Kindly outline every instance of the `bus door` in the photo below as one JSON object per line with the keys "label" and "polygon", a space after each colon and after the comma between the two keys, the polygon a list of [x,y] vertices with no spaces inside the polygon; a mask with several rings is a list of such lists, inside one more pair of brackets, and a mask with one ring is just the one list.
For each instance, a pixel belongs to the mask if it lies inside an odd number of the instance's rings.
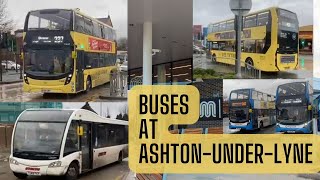
{"label": "bus door", "polygon": [[83,134],[81,137],[81,143],[82,161],[82,171],[87,171],[92,169],[93,156],[92,155],[92,149],[91,138],[92,134],[91,127],[91,123],[81,122],[81,126],[83,129]]}
{"label": "bus door", "polygon": [[270,121],[270,125],[272,125],[276,124],[276,111],[274,110],[269,110]]}
{"label": "bus door", "polygon": [[258,122],[259,114],[259,110],[255,109],[254,111],[253,109],[253,112],[252,116],[253,116],[251,120],[252,120],[252,125],[254,129],[257,129],[258,127]]}
{"label": "bus door", "polygon": [[77,51],[76,69],[76,90],[77,92],[85,90],[84,89],[84,71],[85,67],[84,58],[84,51]]}

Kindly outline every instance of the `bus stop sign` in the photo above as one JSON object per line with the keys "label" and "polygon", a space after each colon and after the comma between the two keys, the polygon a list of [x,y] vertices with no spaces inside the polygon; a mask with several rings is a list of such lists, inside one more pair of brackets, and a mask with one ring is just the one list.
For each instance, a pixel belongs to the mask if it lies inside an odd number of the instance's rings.
{"label": "bus stop sign", "polygon": [[252,7],[252,0],[230,0],[229,5],[229,6],[231,10],[236,16],[240,16],[247,15],[250,11]]}

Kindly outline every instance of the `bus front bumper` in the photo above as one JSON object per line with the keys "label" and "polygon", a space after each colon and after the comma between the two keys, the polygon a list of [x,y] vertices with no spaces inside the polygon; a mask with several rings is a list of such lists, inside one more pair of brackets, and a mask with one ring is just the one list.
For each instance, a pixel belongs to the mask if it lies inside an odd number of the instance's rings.
{"label": "bus front bumper", "polygon": [[70,84],[71,85],[62,85],[52,86],[48,86],[32,85],[24,84],[23,86],[23,90],[24,92],[33,93],[53,93],[74,94],[76,93],[75,88],[75,86]]}
{"label": "bus front bumper", "polygon": [[230,121],[229,125],[229,129],[239,129],[246,130],[250,130],[249,123],[248,122],[246,123],[231,123]]}
{"label": "bus front bumper", "polygon": [[277,60],[278,58],[277,67],[279,70],[280,71],[286,71],[293,70],[297,70],[299,63],[299,59],[297,54],[289,55],[281,54],[277,54]]}
{"label": "bus front bumper", "polygon": [[310,129],[310,128],[303,126],[297,127],[299,126],[295,127],[288,127],[281,125],[277,125],[276,128],[276,132],[279,133],[291,133],[302,134],[306,134],[311,133],[309,129]]}
{"label": "bus front bumper", "polygon": [[30,161],[23,160],[15,158],[14,158],[17,162],[17,164],[13,163],[10,162],[10,168],[13,172],[17,173],[24,174],[32,176],[61,176],[65,174],[67,172],[68,166],[53,167],[49,167],[49,164],[52,162],[48,163],[45,164],[47,164],[46,166],[43,162],[41,165],[37,165],[30,160]]}

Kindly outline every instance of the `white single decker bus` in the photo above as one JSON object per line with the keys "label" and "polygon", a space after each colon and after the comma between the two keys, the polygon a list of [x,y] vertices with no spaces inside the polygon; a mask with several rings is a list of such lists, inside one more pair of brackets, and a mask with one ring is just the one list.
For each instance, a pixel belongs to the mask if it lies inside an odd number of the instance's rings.
{"label": "white single decker bus", "polygon": [[21,113],[16,122],[12,138],[10,161],[10,167],[16,177],[20,179],[24,179],[28,176],[63,176],[69,180],[77,179],[78,175],[89,171],[118,161],[121,162],[124,158],[128,157],[128,121],[115,120],[99,116],[91,111],[83,110],[31,109]]}

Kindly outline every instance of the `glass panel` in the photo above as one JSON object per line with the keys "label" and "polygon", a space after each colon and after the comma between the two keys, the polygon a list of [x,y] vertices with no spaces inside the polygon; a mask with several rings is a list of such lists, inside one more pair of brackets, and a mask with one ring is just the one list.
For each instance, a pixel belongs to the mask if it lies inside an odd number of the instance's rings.
{"label": "glass panel", "polygon": [[259,13],[258,16],[258,26],[265,26],[269,24],[269,12],[265,12],[263,13]]}
{"label": "glass panel", "polygon": [[60,123],[38,122],[18,122],[15,132],[14,138],[13,151],[15,157],[27,159],[42,160],[51,160],[58,159],[60,154],[60,149],[63,135],[66,123]]}
{"label": "glass panel", "polygon": [[220,23],[219,30],[220,31],[225,31],[226,29],[226,22],[222,22],[224,23]]}
{"label": "glass panel", "polygon": [[75,31],[82,33],[85,33],[85,25],[83,17],[77,14],[76,13],[75,20]]}
{"label": "glass panel", "polygon": [[42,76],[58,76],[72,72],[73,66],[73,60],[71,57],[71,50],[67,49],[62,49],[60,50],[30,50],[26,51],[25,60],[25,69],[26,73],[33,75]]}
{"label": "glass panel", "polygon": [[39,29],[50,30],[71,30],[70,25],[71,25],[70,21],[72,13],[72,11],[66,10],[42,10],[40,11],[34,11],[30,12],[28,22],[28,30],[35,30]]}
{"label": "glass panel", "polygon": [[234,20],[230,21],[228,21],[227,24],[226,30],[234,30]]}
{"label": "glass panel", "polygon": [[244,43],[244,47],[243,52],[254,53],[256,52],[256,45],[255,40],[245,40]]}
{"label": "glass panel", "polygon": [[79,140],[77,132],[78,124],[78,123],[73,121],[70,125],[67,136],[64,151],[64,156],[66,156],[70,154],[78,151],[79,149]]}
{"label": "glass panel", "polygon": [[257,24],[257,16],[256,15],[253,15],[245,17],[245,22],[244,27],[246,28],[255,27]]}

